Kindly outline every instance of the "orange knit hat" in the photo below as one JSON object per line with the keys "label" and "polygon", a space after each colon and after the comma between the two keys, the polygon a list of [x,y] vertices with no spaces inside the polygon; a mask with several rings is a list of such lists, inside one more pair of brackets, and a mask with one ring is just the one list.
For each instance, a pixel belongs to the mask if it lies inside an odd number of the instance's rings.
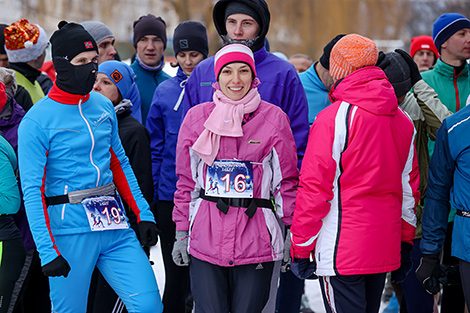
{"label": "orange knit hat", "polygon": [[343,37],[335,44],[331,52],[330,59],[330,74],[334,79],[338,80],[343,78],[360,68],[367,66],[372,66],[376,64],[378,57],[378,49],[375,43],[368,38],[355,34],[351,34]]}

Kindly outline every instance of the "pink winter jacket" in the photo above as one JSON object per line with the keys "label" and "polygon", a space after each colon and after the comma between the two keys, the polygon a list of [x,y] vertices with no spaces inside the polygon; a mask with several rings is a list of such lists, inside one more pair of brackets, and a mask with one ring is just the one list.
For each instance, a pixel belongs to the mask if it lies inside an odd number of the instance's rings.
{"label": "pink winter jacket", "polygon": [[284,242],[279,219],[286,225],[291,225],[298,178],[296,147],[287,115],[279,108],[262,100],[257,110],[244,116],[243,137],[222,137],[216,160],[229,160],[250,161],[253,166],[253,197],[267,199],[274,198],[276,213],[268,208],[258,208],[253,217],[249,218],[245,213],[246,208],[230,207],[226,215],[216,207],[216,203],[201,199],[199,195],[201,188],[205,188],[207,166],[191,148],[204,129],[203,125],[215,106],[213,102],[208,102],[195,106],[189,110],[181,126],[178,138],[176,160],[177,188],[174,199],[175,205],[173,216],[176,226],[176,230],[189,231],[189,252],[192,256],[216,265],[229,267],[239,265],[265,262],[282,259]]}
{"label": "pink winter jacket", "polygon": [[353,72],[336,85],[330,94],[333,104],[319,113],[311,128],[306,153],[302,165],[295,212],[291,229],[294,257],[307,258],[313,250],[317,264],[317,275],[325,276],[381,273],[396,270],[400,265],[400,242],[412,242],[416,224],[414,209],[419,197],[419,175],[414,143],[415,130],[412,121],[398,106],[393,88],[379,67],[366,67]]}

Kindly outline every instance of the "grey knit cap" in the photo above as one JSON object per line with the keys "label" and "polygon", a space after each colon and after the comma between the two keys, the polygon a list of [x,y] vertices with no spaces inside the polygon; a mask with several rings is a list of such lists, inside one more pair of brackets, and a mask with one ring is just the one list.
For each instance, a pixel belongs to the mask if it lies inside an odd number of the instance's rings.
{"label": "grey knit cap", "polygon": [[81,23],[80,23],[85,29],[94,38],[95,42],[99,45],[99,43],[103,40],[107,38],[114,37],[113,33],[111,31],[108,26],[101,22],[95,21],[86,21]]}

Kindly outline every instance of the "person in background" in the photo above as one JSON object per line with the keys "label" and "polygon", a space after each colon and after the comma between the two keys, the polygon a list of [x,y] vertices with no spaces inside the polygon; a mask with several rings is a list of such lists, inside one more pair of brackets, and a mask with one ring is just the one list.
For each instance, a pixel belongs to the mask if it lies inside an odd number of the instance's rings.
{"label": "person in background", "polygon": [[9,67],[8,56],[6,53],[5,47],[4,46],[5,42],[4,29],[10,25],[4,24],[0,24],[0,67],[4,67],[7,68]]}
{"label": "person in background", "polygon": [[229,44],[218,51],[214,59],[215,91],[213,100],[191,108],[184,119],[179,132],[176,158],[177,190],[174,197],[175,205],[173,216],[176,226],[176,239],[173,250],[173,260],[178,265],[189,265],[191,289],[195,302],[195,312],[261,312],[269,298],[274,261],[283,259],[285,244],[279,218],[288,227],[292,218],[298,175],[295,143],[287,116],[280,108],[262,100],[257,88],[259,84],[252,50],[243,44]]}
{"label": "person in background", "polygon": [[136,49],[136,59],[131,65],[136,76],[135,81],[139,91],[141,100],[141,111],[142,115],[141,120],[144,126],[145,125],[150,107],[156,87],[161,83],[171,77],[162,70],[165,63],[164,52],[166,48],[167,39],[166,32],[166,22],[160,17],[156,17],[150,13],[148,15],[142,16],[133,23],[133,42]]}
{"label": "person in background", "polygon": [[20,124],[18,131],[18,155],[25,206],[32,233],[39,252],[44,274],[49,277],[52,307],[56,312],[85,312],[90,281],[95,265],[123,301],[129,312],[162,312],[162,305],[156,280],[149,261],[133,230],[129,226],[121,198],[128,204],[137,216],[140,238],[144,246],[156,245],[158,231],[150,207],[141,192],[118,135],[117,117],[111,101],[102,95],[91,91],[96,80],[98,49],[93,37],[79,24],[62,21],[50,39],[52,46],[52,58],[57,74],[57,80],[50,92],[27,112]]}
{"label": "person in background", "polygon": [[175,224],[172,219],[172,214],[174,206],[174,201],[173,197],[176,190],[177,179],[175,169],[176,147],[179,129],[182,121],[183,111],[182,101],[185,93],[185,84],[196,66],[208,56],[209,51],[206,27],[201,23],[193,21],[186,21],[179,24],[175,29],[173,36],[173,49],[177,60],[178,70],[177,75],[161,83],[156,89],[147,119],[146,127],[150,131],[152,152],[152,168],[155,194],[154,199],[157,203],[157,223],[159,227],[163,260],[165,267],[165,287],[163,295],[164,312],[185,313],[185,296],[189,286],[189,268],[177,266],[173,261],[171,253],[173,249],[175,234]]}
{"label": "person in background", "polygon": [[[438,17],[433,25],[433,40],[440,57],[432,69],[422,73],[423,80],[436,91],[440,100],[452,113],[456,113],[465,106],[467,98],[470,94],[470,87],[469,68],[467,61],[470,57],[470,19],[458,13],[445,13]],[[443,250],[442,264],[446,267],[447,279],[443,285],[441,303],[441,313],[464,312],[465,302],[461,284],[459,278],[458,259],[451,254],[452,238],[452,230],[454,226],[454,219],[457,208],[452,208],[449,215],[449,222],[447,226],[446,238]],[[423,232],[423,239],[420,244],[424,262],[435,262],[433,255],[441,251],[435,249],[434,244],[428,245]],[[428,147],[431,157],[434,151],[434,141],[428,141]],[[432,259],[427,259],[430,255]]]}
{"label": "person in background", "polygon": [[329,105],[331,104],[329,97],[329,92],[333,84],[333,79],[328,71],[330,66],[329,61],[331,50],[338,40],[345,36],[343,34],[335,36],[324,48],[321,58],[317,61],[304,72],[299,74],[299,76],[306,94],[308,105],[308,114],[309,124],[312,125],[318,113]]}
{"label": "person in background", "polygon": [[[117,53],[116,49],[114,47],[115,42],[115,38],[108,26],[101,22],[97,21],[85,21],[80,23],[90,34],[94,39],[98,46],[98,65],[102,64],[103,62],[111,60],[115,60]],[[123,95],[124,99],[129,99],[132,104],[131,109],[131,115],[135,118],[142,123],[141,102],[139,91],[135,82],[130,89],[128,95]]]}
{"label": "person in background", "polygon": [[[0,313],[12,312],[18,298],[17,290],[14,286],[20,277],[26,254],[20,231],[15,224],[13,214],[17,213],[20,207],[21,199],[15,172],[17,171],[17,159],[16,154],[13,148],[0,131],[0,204],[0,300]],[[2,111],[7,101],[7,97],[4,84],[0,81],[0,111]]]}
{"label": "person in background", "polygon": [[115,38],[108,26],[101,22],[97,21],[85,21],[80,23],[90,34],[94,39],[98,46],[98,65],[106,61],[113,60],[117,52],[114,47],[115,42]]}
{"label": "person in background", "polygon": [[[403,281],[399,281],[392,275],[391,279],[400,304],[400,312],[429,313],[434,312],[434,297],[426,291],[414,273],[418,267],[422,255],[419,248],[422,235],[421,224],[427,186],[429,161],[428,139],[435,140],[437,131],[444,119],[451,115],[450,111],[442,104],[434,90],[422,80],[419,69],[412,57],[402,50],[398,49],[393,52],[382,54],[376,65],[383,69],[394,89],[399,103],[399,107],[409,114],[413,121],[416,131],[415,146],[416,146],[420,177],[420,202],[415,209],[417,220],[416,236],[413,240],[413,249],[411,253],[412,266],[410,274],[405,277]],[[412,92],[408,91],[412,88]]]}
{"label": "person in background", "polygon": [[313,61],[308,55],[304,54],[295,54],[291,56],[290,56],[288,60],[291,64],[293,64],[296,69],[297,73],[301,73],[307,70],[313,63]]}
{"label": "person in background", "polygon": [[[47,35],[40,25],[29,23],[27,19],[22,19],[13,23],[4,29],[5,42],[5,46],[9,62],[9,67],[15,71],[15,77],[17,84],[24,87],[27,91],[33,104],[43,97],[49,91],[52,86],[52,81],[44,74],[39,70],[42,66],[44,62],[46,54],[46,49],[48,45]],[[42,75],[42,86],[37,79]],[[22,107],[27,112],[31,107]],[[19,102],[22,106],[26,101],[20,100]]]}
{"label": "person in background", "polygon": [[436,63],[439,58],[439,54],[431,36],[424,35],[420,36],[412,37],[410,48],[410,54],[415,62],[418,66],[420,72],[426,71],[432,68]]}
{"label": "person in background", "polygon": [[[47,277],[42,272],[38,252],[34,243],[27,219],[21,190],[20,189],[21,202],[19,210],[13,217],[16,225],[20,231],[26,253],[20,278],[15,284],[14,297],[17,298],[14,313],[30,312],[47,313],[51,312],[49,293],[49,285]],[[18,136],[17,133],[18,127],[25,113],[23,109],[16,101],[14,97],[17,95],[17,88],[23,88],[23,92],[27,92],[24,88],[16,84],[14,70],[6,68],[0,68],[0,82],[4,83],[7,97],[6,103],[0,111],[0,131],[11,145],[16,153]]]}
{"label": "person in background", "polygon": [[330,59],[330,74],[336,82],[331,91],[332,105],[320,112],[312,126],[305,157],[302,167],[292,227],[292,255],[291,270],[302,279],[319,277],[326,312],[374,313],[379,311],[386,273],[393,270],[397,279],[403,279],[411,267],[409,257],[415,232],[416,220],[414,208],[419,198],[419,179],[418,166],[414,145],[415,129],[409,117],[399,108],[394,90],[383,71],[375,65],[378,58],[378,48],[372,40],[356,34],[343,36],[332,48]]}

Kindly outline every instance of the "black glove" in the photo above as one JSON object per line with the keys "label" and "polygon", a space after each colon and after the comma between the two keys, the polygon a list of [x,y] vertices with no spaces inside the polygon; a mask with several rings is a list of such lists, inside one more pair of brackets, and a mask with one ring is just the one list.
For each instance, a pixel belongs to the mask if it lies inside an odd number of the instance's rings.
{"label": "black glove", "polygon": [[49,276],[54,277],[62,276],[67,277],[70,270],[71,269],[68,263],[62,256],[58,256],[58,257],[54,259],[54,260],[43,266],[42,265],[42,270],[45,276]]}
{"label": "black glove", "polygon": [[408,65],[410,70],[411,86],[414,86],[418,81],[422,79],[422,77],[419,70],[417,65],[409,54],[403,50],[399,49],[396,49],[395,52],[399,53],[406,62]]}
{"label": "black glove", "polygon": [[419,266],[416,271],[416,275],[418,279],[423,285],[427,292],[433,295],[437,294],[440,290],[439,280],[442,276],[440,268],[439,254],[424,254],[422,258]]}
{"label": "black glove", "polygon": [[442,275],[442,278],[439,279],[440,283],[444,285],[445,286],[461,286],[461,279],[460,275],[459,266],[458,264],[454,265],[441,264],[440,267]]}
{"label": "black glove", "polygon": [[159,231],[155,223],[147,221],[141,221],[138,225],[139,232],[141,244],[146,247],[153,246],[157,244]]}
{"label": "black glove", "polygon": [[386,56],[384,52],[382,51],[380,51],[378,57],[378,59],[375,65],[376,66],[380,67],[383,70],[389,66],[390,64],[390,60],[385,58]]}
{"label": "black glove", "polygon": [[311,261],[308,258],[304,259],[294,258],[294,260],[291,260],[290,267],[291,272],[300,279],[316,279],[319,277],[315,274],[316,268],[316,264],[315,260]]}
{"label": "black glove", "polygon": [[408,274],[412,267],[411,254],[412,248],[412,244],[404,242],[402,242],[401,245],[401,263],[400,267],[396,270],[391,272],[391,282],[394,283],[399,283],[403,282]]}

